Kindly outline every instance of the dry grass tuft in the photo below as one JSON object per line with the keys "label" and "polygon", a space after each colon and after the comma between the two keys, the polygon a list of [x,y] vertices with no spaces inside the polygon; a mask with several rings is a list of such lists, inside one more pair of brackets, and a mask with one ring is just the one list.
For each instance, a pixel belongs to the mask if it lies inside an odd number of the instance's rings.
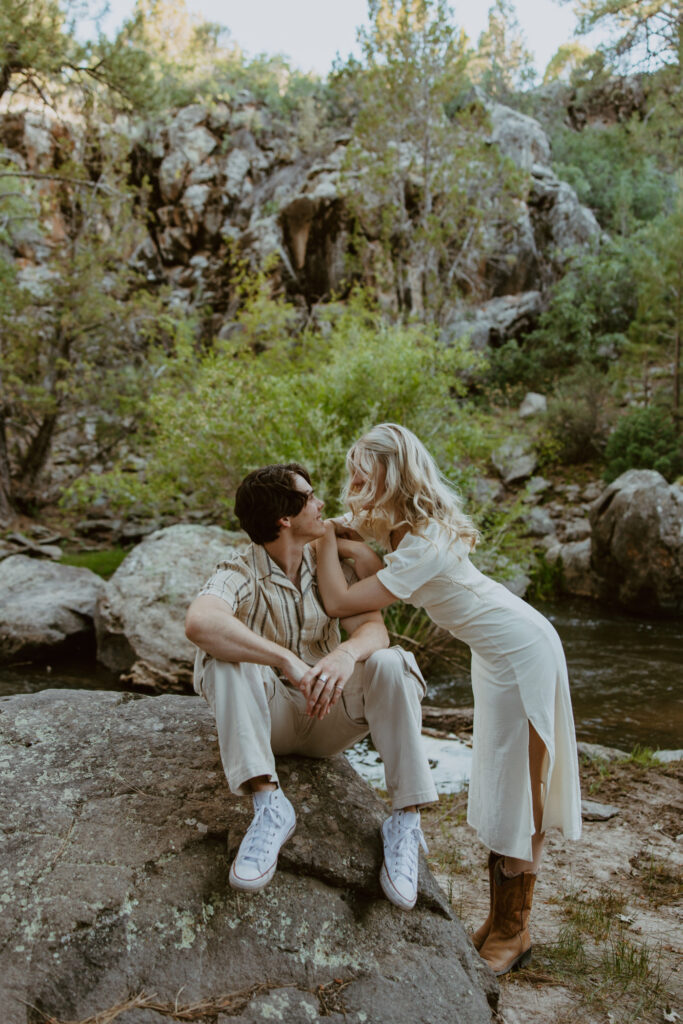
{"label": "dry grass tuft", "polygon": [[[139,993],[81,1020],[63,1020],[35,1007],[30,1008],[36,1016],[32,1017],[36,1024],[112,1024],[122,1014],[135,1009],[148,1009],[182,1024],[215,1022],[218,1014],[238,1017],[256,995],[278,988],[295,987],[281,982],[264,982],[235,992],[189,1004],[180,1004],[178,996],[174,1002],[162,1001],[154,994]],[[346,1009],[343,993],[354,978],[336,978],[325,984],[320,984],[314,989],[307,990],[318,998],[321,1017],[340,1013],[346,1015]]]}
{"label": "dry grass tuft", "polygon": [[202,1022],[216,1017],[219,1013],[229,1015],[239,1015],[256,994],[278,987],[284,987],[280,984],[260,983],[239,991],[189,1004],[180,1004],[177,999],[173,1002],[162,1002],[155,994],[148,995],[142,992],[106,1009],[97,1012],[93,1015],[77,1021],[59,1019],[36,1008],[32,1008],[39,1014],[40,1024],[112,1024],[121,1014],[134,1009],[150,1009],[177,1022]]}

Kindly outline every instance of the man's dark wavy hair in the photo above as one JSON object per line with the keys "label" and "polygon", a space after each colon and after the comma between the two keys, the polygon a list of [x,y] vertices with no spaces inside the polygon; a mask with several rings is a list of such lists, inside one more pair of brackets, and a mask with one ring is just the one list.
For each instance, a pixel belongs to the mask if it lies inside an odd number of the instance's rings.
{"label": "man's dark wavy hair", "polygon": [[311,485],[309,472],[299,463],[269,465],[248,474],[238,487],[235,499],[235,513],[242,527],[254,543],[263,544],[273,541],[279,536],[280,528],[278,520],[283,517],[297,515],[303,508],[307,500],[305,495],[294,488],[294,475],[300,475]]}

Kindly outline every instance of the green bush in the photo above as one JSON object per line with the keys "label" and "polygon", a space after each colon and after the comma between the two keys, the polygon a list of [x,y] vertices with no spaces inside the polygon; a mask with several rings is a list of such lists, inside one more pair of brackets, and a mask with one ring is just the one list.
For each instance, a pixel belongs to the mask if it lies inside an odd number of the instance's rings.
{"label": "green bush", "polygon": [[606,379],[590,366],[579,366],[558,385],[549,401],[545,419],[547,432],[552,442],[548,449],[553,452],[553,461],[568,465],[591,461],[601,456],[604,448],[608,430],[609,406],[609,392]]}
{"label": "green bush", "polygon": [[636,409],[624,415],[609,438],[605,451],[606,468],[603,478],[609,483],[623,473],[632,468],[656,470],[670,482],[683,472],[683,447],[669,412],[661,407],[653,406],[645,408]]}
{"label": "green bush", "polygon": [[637,295],[631,263],[631,251],[623,242],[605,242],[591,250],[577,253],[563,276],[553,287],[548,307],[540,318],[538,327],[521,341],[511,340],[490,354],[488,379],[492,385],[508,392],[513,389],[512,399],[517,399],[529,388],[540,390],[550,386],[577,365],[591,365],[601,372],[618,357],[626,343],[626,333],[636,313]]}
{"label": "green bush", "polygon": [[670,192],[670,181],[667,175],[659,168],[644,139],[640,139],[640,126],[635,124],[588,125],[580,132],[563,126],[553,131],[551,139],[555,170],[559,177],[569,183],[577,193],[579,200],[594,211],[601,225],[611,231],[627,234],[640,222],[649,221],[663,211]]}
{"label": "green bush", "polygon": [[230,341],[217,342],[209,352],[199,351],[189,324],[179,323],[172,354],[158,353],[156,382],[148,401],[149,418],[144,437],[138,438],[138,449],[147,462],[142,474],[122,463],[111,473],[85,478],[70,491],[71,499],[84,505],[104,493],[119,507],[181,514],[190,509],[211,510],[216,519],[229,521],[235,488],[246,472],[265,463],[299,461],[308,467],[330,515],[336,510],[344,472],[344,455],[351,443],[374,423],[387,420],[403,422],[423,438],[447,472],[460,483],[452,464],[482,442],[471,414],[454,400],[464,390],[458,375],[474,361],[466,347],[443,348],[430,328],[388,323],[358,300],[345,307],[331,307],[319,323],[296,335],[291,308],[268,297],[263,279],[248,297]]}
{"label": "green bush", "polygon": [[543,552],[539,552],[529,570],[531,582],[525,596],[529,601],[550,601],[561,595],[564,585],[564,575],[561,558],[553,562],[548,562]]}

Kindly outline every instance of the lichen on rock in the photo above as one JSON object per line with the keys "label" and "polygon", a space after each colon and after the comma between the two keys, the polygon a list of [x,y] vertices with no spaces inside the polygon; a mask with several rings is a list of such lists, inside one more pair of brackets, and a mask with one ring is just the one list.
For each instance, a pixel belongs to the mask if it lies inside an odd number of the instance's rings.
{"label": "lichen on rock", "polygon": [[[421,865],[418,906],[404,914],[385,900],[377,883],[382,854],[377,830],[387,810],[341,755],[330,759],[283,758],[279,763],[280,779],[298,814],[297,833],[282,851],[278,870],[269,888],[250,896],[228,888],[228,862],[252,815],[247,801],[231,796],[221,769],[213,718],[200,697],[171,696],[139,698],[107,692],[45,691],[0,700],[0,816],[4,837],[0,876],[4,901],[0,924],[4,968],[0,985],[5,1024],[26,1024],[26,1004],[57,1019],[77,1021],[123,1003],[134,993],[154,993],[159,1004],[207,1002],[217,1007],[226,994],[247,991],[275,1006],[269,990],[291,992],[292,1007],[302,1002],[297,993],[338,990],[347,1021],[386,1024],[422,1020],[427,1006],[430,1024],[488,1024],[497,996],[496,982],[478,957],[423,861]],[[156,1019],[140,1000],[118,1018],[125,1024],[138,1024]],[[247,998],[238,1020],[261,1020],[259,1003]]]}

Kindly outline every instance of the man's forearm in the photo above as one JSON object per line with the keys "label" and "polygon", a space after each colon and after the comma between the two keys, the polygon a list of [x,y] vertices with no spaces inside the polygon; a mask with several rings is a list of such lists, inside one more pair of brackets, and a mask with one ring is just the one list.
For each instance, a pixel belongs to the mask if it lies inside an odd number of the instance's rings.
{"label": "man's forearm", "polygon": [[222,608],[213,604],[218,598],[198,598],[189,609],[186,621],[186,634],[193,643],[212,657],[220,661],[233,663],[246,662],[267,665],[283,670],[287,662],[293,657],[289,650],[257,634],[232,614],[226,614]]}

